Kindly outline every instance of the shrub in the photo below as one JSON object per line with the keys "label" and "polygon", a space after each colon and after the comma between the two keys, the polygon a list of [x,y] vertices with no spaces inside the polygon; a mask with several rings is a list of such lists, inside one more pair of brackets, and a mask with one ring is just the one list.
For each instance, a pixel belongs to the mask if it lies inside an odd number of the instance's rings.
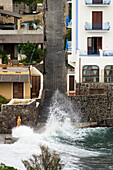
{"label": "shrub", "polygon": [[0,95],[0,112],[1,110],[1,105],[3,104],[7,104],[7,99],[4,97]]}
{"label": "shrub", "polygon": [[27,170],[43,170],[41,169],[46,170],[61,170],[63,167],[63,163],[62,165],[60,157],[55,151],[51,152],[49,151],[48,147],[42,146],[40,146],[41,150],[41,154],[39,156],[35,155],[31,156],[33,157],[28,160],[26,160],[22,161],[24,165]]}
{"label": "shrub", "polygon": [[1,163],[0,166],[0,170],[18,170],[13,167],[6,166],[5,164]]}
{"label": "shrub", "polygon": [[0,49],[0,58],[2,58],[2,62],[5,64],[8,63],[8,58],[6,52]]}

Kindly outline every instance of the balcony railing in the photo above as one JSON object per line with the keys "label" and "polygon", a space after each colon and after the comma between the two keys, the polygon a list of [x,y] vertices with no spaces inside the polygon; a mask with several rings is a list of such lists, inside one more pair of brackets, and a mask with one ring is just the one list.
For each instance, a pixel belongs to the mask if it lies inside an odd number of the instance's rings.
{"label": "balcony railing", "polygon": [[66,40],[66,51],[72,51],[72,41],[70,41]]}
{"label": "balcony railing", "polygon": [[113,50],[103,50],[103,56],[113,56]]}
{"label": "balcony railing", "polygon": [[110,5],[111,1],[112,0],[85,0],[85,4],[88,5]]}
{"label": "balcony railing", "polygon": [[100,51],[98,50],[88,50],[87,52],[84,50],[79,50],[79,56],[99,56],[100,55]]}
{"label": "balcony railing", "polygon": [[107,31],[110,30],[110,26],[109,22],[101,23],[90,23],[86,22],[85,25],[85,30],[103,30]]}
{"label": "balcony railing", "polygon": [[72,17],[71,16],[67,16],[66,19],[66,26],[71,27],[72,27]]}
{"label": "balcony railing", "polygon": [[83,50],[79,50],[79,56],[88,57],[92,57],[90,56],[95,57],[113,57],[113,50],[104,50],[98,49],[100,50],[87,50],[89,51]]}

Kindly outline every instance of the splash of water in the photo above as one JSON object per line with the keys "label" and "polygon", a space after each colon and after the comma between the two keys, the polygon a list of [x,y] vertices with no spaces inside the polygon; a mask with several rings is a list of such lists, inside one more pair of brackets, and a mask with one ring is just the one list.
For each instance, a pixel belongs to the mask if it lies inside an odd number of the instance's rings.
{"label": "splash of water", "polygon": [[[50,149],[55,150],[61,155],[61,158],[65,165],[64,169],[67,170],[72,169],[70,170],[75,170],[75,169],[79,170],[80,163],[80,159],[82,158],[89,157],[94,156],[92,157],[97,157],[101,154],[100,150],[98,151],[90,146],[88,148],[87,146],[88,140],[89,142],[90,137],[94,139],[94,138],[97,134],[99,137],[101,133],[106,135],[106,129],[98,128],[92,129],[86,128],[88,129],[78,129],[74,128],[71,124],[71,116],[69,115],[73,114],[72,104],[57,90],[52,99],[49,117],[43,133],[39,134],[40,133],[35,133],[30,127],[22,126],[13,129],[13,134],[12,132],[13,137],[18,137],[19,139],[16,143],[9,145],[0,144],[0,161],[10,166],[13,166],[18,169],[23,170],[25,169],[23,165],[21,160],[24,160],[31,157],[32,154],[40,154],[40,145],[48,146]],[[78,118],[75,115],[76,119]]]}

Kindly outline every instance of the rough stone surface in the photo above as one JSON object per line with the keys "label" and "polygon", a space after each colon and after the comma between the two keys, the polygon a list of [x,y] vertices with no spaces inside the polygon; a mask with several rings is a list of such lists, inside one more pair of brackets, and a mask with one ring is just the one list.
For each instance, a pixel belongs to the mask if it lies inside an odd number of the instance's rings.
{"label": "rough stone surface", "polygon": [[[100,126],[112,126],[113,128],[113,84],[108,84],[102,83],[104,84],[96,83],[98,84],[94,83],[96,84],[81,84],[81,94],[83,95],[71,96],[70,98],[74,106],[77,110],[81,119],[81,121],[86,122],[90,120],[91,117],[93,122],[98,122],[99,127]],[[104,93],[102,94],[89,94],[89,92],[90,88],[97,89],[104,89]],[[80,85],[77,85],[77,89],[79,86]]]}
{"label": "rough stone surface", "polygon": [[36,101],[32,102],[31,104],[27,105],[28,104],[22,105],[3,105],[2,107],[2,111],[0,115],[0,133],[11,133],[11,129],[14,127],[16,127],[17,121],[17,117],[20,116],[22,117],[22,125],[26,125],[31,127],[35,127],[37,125],[37,121],[39,118],[39,108],[41,107],[36,108]]}
{"label": "rough stone surface", "polygon": [[65,3],[65,0],[48,0],[48,11],[46,11],[46,25],[47,41],[46,45],[47,49],[47,55],[45,59],[45,70],[46,74],[44,76],[44,82],[45,96],[45,100],[43,108],[41,113],[41,117],[40,122],[45,122],[47,119],[49,111],[49,107],[51,100],[52,95],[54,94],[55,90],[60,89],[58,90],[65,94],[66,90],[66,71],[65,62],[64,43],[63,39],[64,29],[64,12],[63,8]]}

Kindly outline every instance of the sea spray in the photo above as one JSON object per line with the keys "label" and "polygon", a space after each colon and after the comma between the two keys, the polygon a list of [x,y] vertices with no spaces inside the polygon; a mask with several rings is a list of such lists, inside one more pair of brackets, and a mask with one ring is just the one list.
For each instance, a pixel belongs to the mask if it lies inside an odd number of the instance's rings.
{"label": "sea spray", "polygon": [[[56,150],[56,152],[60,154],[62,160],[65,165],[63,170],[72,170],[91,169],[95,169],[99,167],[103,169],[103,164],[106,169],[113,168],[113,162],[112,164],[113,156],[113,142],[112,138],[113,136],[113,132],[112,128],[86,128],[82,129],[76,128],[71,125],[71,119],[70,115],[72,112],[71,105],[68,101],[62,94],[57,91],[53,97],[50,108],[49,117],[43,133],[39,134],[40,133],[35,133],[33,129],[29,127],[23,126],[17,127],[13,129],[13,136],[18,138],[18,141],[15,143],[10,145],[6,144],[0,144],[0,161],[7,165],[16,167],[20,170],[25,170],[21,160],[25,160],[29,158],[34,154],[40,154],[40,145],[48,146],[52,150]],[[70,109],[68,111],[68,106],[69,105]],[[76,113],[74,110],[74,116]]]}

